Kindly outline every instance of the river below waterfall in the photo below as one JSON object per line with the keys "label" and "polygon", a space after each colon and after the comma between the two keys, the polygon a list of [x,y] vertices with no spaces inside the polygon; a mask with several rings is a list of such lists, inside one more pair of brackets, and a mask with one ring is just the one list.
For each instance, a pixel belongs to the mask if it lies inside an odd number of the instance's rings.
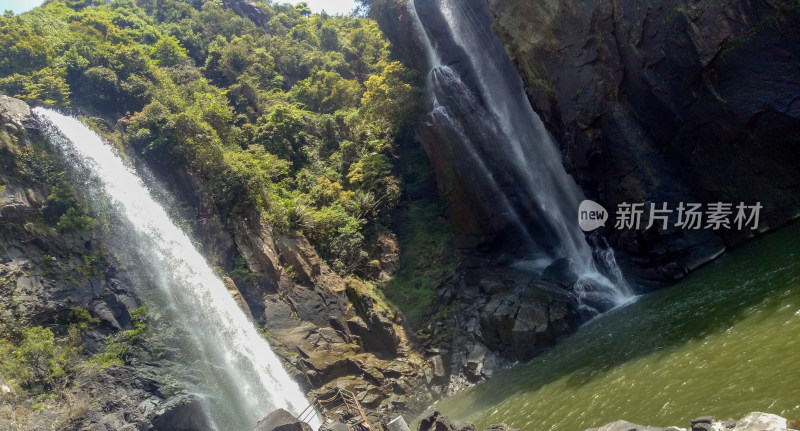
{"label": "river below waterfall", "polygon": [[515,367],[486,382],[439,403],[437,408],[452,419],[473,421],[480,430],[493,423],[503,422],[526,431],[550,430],[579,431],[621,419],[653,426],[686,425],[690,419],[703,415],[738,418],[751,411],[761,411],[800,419],[800,230],[799,222],[734,250],[674,286],[642,297],[637,302],[596,319],[549,353],[529,363]]}

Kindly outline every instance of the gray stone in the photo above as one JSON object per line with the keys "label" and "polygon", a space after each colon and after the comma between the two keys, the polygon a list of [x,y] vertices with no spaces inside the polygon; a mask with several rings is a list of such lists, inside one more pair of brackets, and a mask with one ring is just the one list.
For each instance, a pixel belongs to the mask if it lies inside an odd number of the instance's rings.
{"label": "gray stone", "polygon": [[620,420],[612,423],[607,424],[601,427],[588,429],[585,431],[686,431],[685,429],[673,427],[663,428],[638,425],[624,420]]}
{"label": "gray stone", "polygon": [[487,431],[521,431],[518,429],[509,427],[508,425],[501,423],[499,424],[493,424],[489,426],[486,430]]}
{"label": "gray stone", "polygon": [[574,262],[568,258],[561,258],[556,260],[547,267],[546,267],[541,276],[542,280],[556,283],[565,288],[572,286],[579,278]]}
{"label": "gray stone", "polygon": [[309,425],[300,421],[287,411],[283,409],[279,409],[272,412],[259,422],[253,430],[254,431],[313,431]]}
{"label": "gray stone", "polygon": [[30,107],[26,103],[21,100],[3,95],[0,95],[0,123],[9,123],[21,128],[30,122],[32,118]]}
{"label": "gray stone", "polygon": [[189,394],[173,398],[159,408],[151,422],[151,426],[149,431],[214,431],[213,420],[208,414],[207,402],[204,398],[193,394]]}

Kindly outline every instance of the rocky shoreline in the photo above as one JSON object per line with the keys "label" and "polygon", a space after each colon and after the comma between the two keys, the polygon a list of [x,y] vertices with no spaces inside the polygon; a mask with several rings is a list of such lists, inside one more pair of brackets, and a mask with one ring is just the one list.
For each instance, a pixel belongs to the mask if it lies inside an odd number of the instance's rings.
{"label": "rocky shoreline", "polygon": [[738,420],[731,419],[723,420],[718,420],[710,416],[701,417],[691,420],[689,428],[684,428],[672,426],[664,428],[638,425],[625,421],[617,421],[598,428],[587,429],[586,431],[730,431],[784,431],[800,429],[800,422],[783,418],[773,414],[757,412],[753,412]]}
{"label": "rocky shoreline", "polygon": [[[689,427],[685,428],[675,426],[659,427],[639,425],[623,420],[616,421],[597,428],[589,428],[584,431],[783,431],[800,430],[800,421],[787,419],[774,414],[758,412],[752,412],[737,420],[732,419],[718,420],[711,416],[699,417],[690,421]],[[430,410],[421,417],[416,431],[477,431],[476,427],[472,423],[466,422],[457,424],[436,410]],[[299,421],[287,412],[281,410],[274,413],[265,418],[253,431],[306,431],[311,429],[308,425]],[[521,431],[505,424],[501,423],[488,426],[484,431]],[[339,430],[335,426],[324,426],[325,431]]]}

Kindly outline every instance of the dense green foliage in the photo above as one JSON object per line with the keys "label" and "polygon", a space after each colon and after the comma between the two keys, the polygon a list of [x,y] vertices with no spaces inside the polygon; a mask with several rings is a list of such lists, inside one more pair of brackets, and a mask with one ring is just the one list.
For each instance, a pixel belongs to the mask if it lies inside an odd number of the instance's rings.
{"label": "dense green foliage", "polygon": [[[55,0],[24,15],[0,17],[0,51],[9,54],[0,59],[0,92],[40,105],[79,109],[115,124],[126,142],[152,165],[165,171],[184,169],[196,177],[225,220],[256,212],[267,218],[278,231],[303,233],[337,271],[353,273],[364,271],[372,257],[365,250],[372,250],[402,192],[393,168],[397,136],[407,126],[416,106],[417,94],[412,73],[390,56],[389,46],[375,23],[365,18],[311,15],[303,3],[297,6],[260,2],[269,30],[262,29],[214,1],[166,0],[116,0],[109,3]],[[92,223],[78,204],[58,214],[58,229],[67,232],[90,228]],[[55,211],[66,196],[55,195],[50,206]]]}
{"label": "dense green foliage", "polygon": [[385,289],[385,297],[395,304],[399,305],[406,316],[412,319],[423,317],[424,310],[435,298],[436,288],[444,283],[455,272],[456,258],[452,251],[452,235],[439,203],[425,200],[419,200],[409,204],[402,217],[400,228],[401,267],[397,274],[389,281]]}
{"label": "dense green foliage", "polygon": [[0,376],[4,376],[8,385],[21,388],[32,394],[45,393],[49,391],[66,388],[75,374],[86,365],[81,355],[81,338],[85,330],[99,322],[96,318],[92,318],[86,310],[76,307],[70,310],[67,334],[57,337],[50,328],[35,326],[20,329],[6,325],[0,326]]}

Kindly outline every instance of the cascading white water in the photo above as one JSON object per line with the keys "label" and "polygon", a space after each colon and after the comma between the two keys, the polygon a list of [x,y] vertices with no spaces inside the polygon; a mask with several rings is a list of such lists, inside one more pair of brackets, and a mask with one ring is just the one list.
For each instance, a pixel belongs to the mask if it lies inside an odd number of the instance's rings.
{"label": "cascading white water", "polygon": [[[441,15],[442,20],[436,20],[437,25],[446,24],[446,32],[437,27],[435,34],[447,33],[462,55],[454,58],[456,49],[446,53],[438,51],[437,41],[433,40],[423,18],[419,14],[414,0],[408,0],[415,29],[424,43],[430,69],[428,84],[433,109],[431,115],[433,121],[452,129],[462,140],[470,155],[477,159],[474,164],[492,190],[501,190],[491,172],[485,168],[477,147],[485,146],[483,154],[500,153],[521,182],[536,213],[536,224],[554,238],[547,243],[537,244],[541,239],[529,233],[517,208],[504,196],[497,200],[510,220],[545,257],[536,255],[535,262],[549,262],[562,257],[569,257],[583,276],[578,287],[587,287],[617,303],[627,302],[632,295],[614,260],[613,252],[605,250],[597,254],[604,259],[603,266],[607,274],[614,279],[613,283],[597,271],[592,251],[577,223],[577,208],[584,198],[582,191],[564,169],[559,149],[526,98],[522,81],[516,73],[502,46],[468,0],[437,0],[424,6]],[[480,96],[487,113],[464,120],[458,98],[470,98],[470,92]],[[472,74],[471,85],[442,60],[445,55],[462,70],[467,63]],[[480,142],[473,142],[476,138],[460,130],[465,127],[476,129],[491,129]],[[468,102],[471,107],[478,103]]]}
{"label": "cascading white water", "polygon": [[[234,300],[223,283],[193,245],[189,237],[171,221],[165,209],[154,200],[142,181],[131,168],[127,166],[108,143],[76,119],[44,108],[35,108],[34,113],[44,123],[47,136],[75,169],[91,177],[101,188],[101,195],[111,203],[110,208],[127,226],[115,226],[115,229],[127,229],[126,235],[134,240],[125,244],[131,254],[145,255],[145,269],[158,283],[167,303],[164,312],[172,314],[194,338],[199,353],[188,366],[204,367],[196,371],[202,381],[199,386],[208,393],[210,415],[220,430],[250,430],[261,419],[273,410],[283,408],[297,415],[309,404],[298,385],[291,379],[266,341]],[[321,425],[317,417],[308,422],[316,429]]]}

